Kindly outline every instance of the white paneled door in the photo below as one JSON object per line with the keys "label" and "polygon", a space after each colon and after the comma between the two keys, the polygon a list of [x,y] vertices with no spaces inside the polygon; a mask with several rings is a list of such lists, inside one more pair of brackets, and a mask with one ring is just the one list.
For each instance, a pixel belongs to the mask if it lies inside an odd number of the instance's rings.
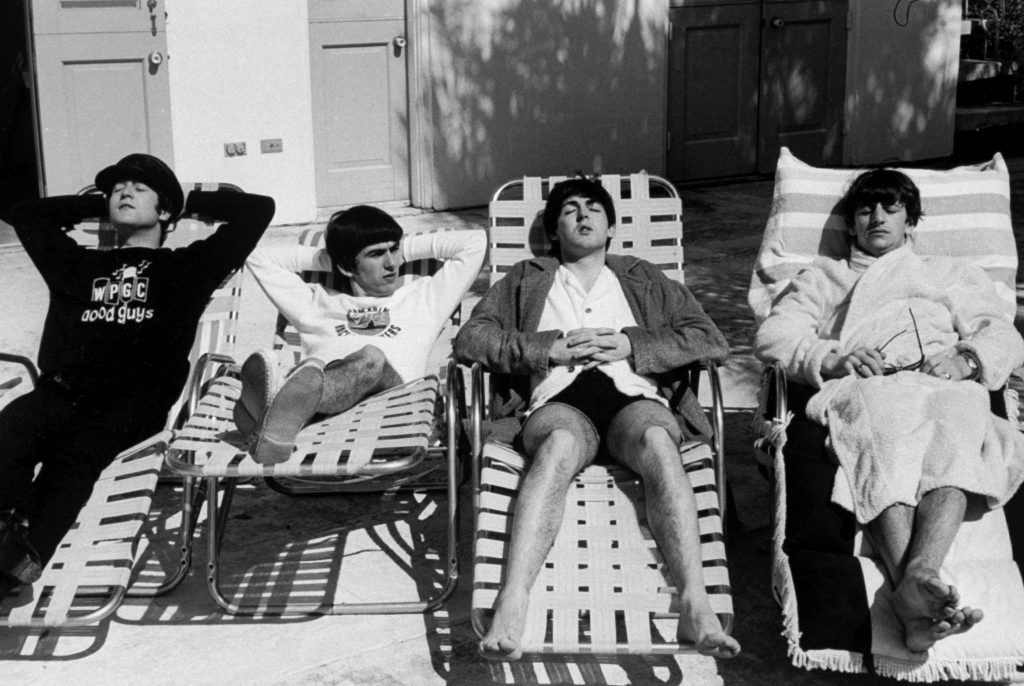
{"label": "white paneled door", "polygon": [[42,152],[46,191],[48,195],[71,193],[92,182],[95,172],[130,152],[149,152],[173,165],[165,18],[165,0],[31,0]]}
{"label": "white paneled door", "polygon": [[310,43],[315,162],[318,206],[325,207],[371,202],[407,201],[409,197],[409,139],[407,81],[407,43],[403,1],[397,0],[367,3],[350,0],[310,0]]}

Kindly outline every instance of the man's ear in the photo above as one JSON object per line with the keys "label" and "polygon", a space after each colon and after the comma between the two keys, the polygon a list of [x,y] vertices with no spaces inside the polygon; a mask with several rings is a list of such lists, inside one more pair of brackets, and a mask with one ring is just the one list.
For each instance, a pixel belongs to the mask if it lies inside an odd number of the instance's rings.
{"label": "man's ear", "polygon": [[608,236],[610,237],[614,237],[615,235],[617,225],[615,224],[611,224],[608,228]]}
{"label": "man's ear", "polygon": [[166,222],[170,220],[171,216],[170,212],[166,210],[160,210],[158,217],[159,221]]}

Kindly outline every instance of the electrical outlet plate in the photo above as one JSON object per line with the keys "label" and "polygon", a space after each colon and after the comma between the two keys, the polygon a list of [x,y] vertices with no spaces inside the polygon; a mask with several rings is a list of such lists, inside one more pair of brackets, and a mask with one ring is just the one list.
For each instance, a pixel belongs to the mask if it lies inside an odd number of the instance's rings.
{"label": "electrical outlet plate", "polygon": [[283,141],[279,138],[273,139],[261,139],[261,153],[265,154],[270,153],[279,153],[283,151]]}

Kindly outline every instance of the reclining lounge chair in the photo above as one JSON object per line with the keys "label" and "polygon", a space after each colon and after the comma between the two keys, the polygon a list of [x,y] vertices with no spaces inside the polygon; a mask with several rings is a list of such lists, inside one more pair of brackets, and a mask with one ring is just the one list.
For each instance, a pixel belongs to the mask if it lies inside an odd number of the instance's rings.
{"label": "reclining lounge chair", "polygon": [[[188,566],[185,560],[167,576],[137,568],[139,545],[164,460],[149,441],[123,452],[103,472],[71,530],[65,536],[37,583],[23,585],[0,606],[0,620],[12,627],[77,626],[96,623],[113,614],[126,596],[155,596],[169,591],[183,579]],[[189,395],[188,389],[198,387],[212,372],[217,360],[233,351],[241,292],[241,272],[236,272],[214,292],[202,316],[190,356],[192,367],[191,381],[169,413],[167,427],[177,426],[197,400]],[[33,385],[38,375],[32,362],[24,357],[1,355],[0,360],[24,368],[13,376],[9,366],[0,377],[10,381],[0,386],[10,391],[0,398],[0,404],[6,404],[23,389],[17,387],[26,380]],[[198,215],[181,217],[174,230],[180,233],[212,230],[214,225]],[[238,191],[237,187],[226,184],[196,184],[195,189]],[[102,232],[98,221],[95,226],[84,226],[85,233],[97,234],[98,248],[103,249]],[[192,539],[192,528],[184,523],[178,537],[183,541]],[[187,488],[182,497],[190,500],[194,496]],[[90,185],[81,193],[96,192]]]}
{"label": "reclining lounge chair", "polygon": [[[830,501],[837,466],[824,447],[829,430],[805,418],[804,407],[815,389],[786,379],[784,370],[778,364],[763,371],[759,413],[755,418],[757,459],[773,486],[773,592],[782,609],[783,629],[793,665],[847,672],[871,672],[908,681],[1020,679],[1024,674],[1024,591],[1019,565],[1024,559],[1024,499],[1019,492],[1003,509],[980,514],[970,512],[941,571],[958,589],[964,601],[985,611],[985,619],[968,632],[940,640],[924,658],[905,649],[901,630],[889,607],[886,574],[853,516]],[[921,191],[924,218],[913,231],[914,251],[924,255],[948,255],[969,258],[987,271],[1006,302],[1015,304],[1016,250],[1009,212],[1009,174],[1001,155],[989,162],[945,171],[904,169]],[[859,170],[814,168],[802,163],[783,147],[778,165],[772,208],[751,283],[748,301],[760,322],[795,274],[819,255],[839,259],[849,255],[845,223],[836,205]],[[993,412],[1017,419],[1017,394],[993,393]]]}
{"label": "reclining lounge chair", "polygon": [[[527,627],[521,643],[526,654],[651,654],[684,652],[689,649],[675,640],[678,620],[671,578],[647,525],[642,486],[637,476],[624,468],[593,465],[580,472],[571,485],[561,530],[531,590]],[[526,461],[507,444],[492,440],[484,443],[485,378],[481,366],[473,366],[471,405],[476,527],[472,605],[472,622],[477,635],[484,636],[504,573],[512,514]],[[635,255],[662,267],[669,277],[682,282],[682,206],[676,190],[665,180],[642,173],[628,176],[605,175],[600,179],[615,203],[619,220],[610,251]],[[732,626],[733,613],[724,539],[725,486],[722,402],[716,364],[707,361],[703,366],[708,375],[713,433],[711,444],[696,442],[683,444],[679,451],[697,498],[705,582],[714,608],[727,632]],[[549,188],[562,179],[529,177],[505,184],[495,192],[490,205],[490,282],[495,283],[515,262],[548,252],[549,246],[539,219]],[[684,370],[690,387],[696,393],[702,365],[694,364]],[[502,381],[493,375],[486,379],[492,385]]]}
{"label": "reclining lounge chair", "polygon": [[[272,465],[259,465],[244,451],[231,414],[241,388],[236,365],[227,369],[209,384],[189,421],[173,435],[165,451],[170,469],[188,480],[199,479],[206,481],[208,521],[208,589],[213,599],[225,611],[236,614],[269,616],[273,615],[426,612],[441,606],[454,589],[458,578],[457,492],[461,477],[461,462],[459,453],[460,421],[465,405],[461,371],[450,361],[439,374],[416,379],[367,399],[346,412],[313,422],[299,433],[291,460]],[[256,597],[222,589],[221,548],[236,483],[254,477],[264,478],[274,489],[290,495],[308,493],[378,491],[407,487],[447,489],[446,536],[443,581],[428,598],[387,602],[337,602],[325,596],[292,598]],[[283,357],[295,361],[301,353],[297,336],[285,320],[279,317],[274,340]],[[402,265],[403,279],[434,273],[439,263],[430,259]],[[319,246],[323,240],[322,231],[306,231],[299,239],[304,245]],[[306,272],[304,279],[330,285],[331,273]]]}

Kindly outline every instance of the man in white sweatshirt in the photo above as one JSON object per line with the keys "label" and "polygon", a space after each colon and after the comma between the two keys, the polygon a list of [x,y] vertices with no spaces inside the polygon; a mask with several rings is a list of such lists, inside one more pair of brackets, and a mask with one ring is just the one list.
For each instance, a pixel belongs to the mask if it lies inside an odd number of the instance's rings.
{"label": "man in white sweatshirt", "polygon": [[[252,435],[249,450],[255,460],[265,465],[289,459],[298,432],[315,414],[335,414],[345,411],[367,397],[424,375],[431,347],[478,274],[486,252],[486,233],[482,230],[454,231],[407,235],[388,213],[370,206],[356,206],[332,215],[325,230],[325,249],[295,245],[255,250],[246,264],[270,300],[298,331],[305,359],[282,379],[273,351],[257,351],[241,366],[242,392],[234,410],[235,423],[243,433]],[[430,257],[444,263],[432,276],[401,285],[398,272],[403,263]],[[339,291],[303,281],[297,273],[310,270],[332,270],[338,280]]]}

